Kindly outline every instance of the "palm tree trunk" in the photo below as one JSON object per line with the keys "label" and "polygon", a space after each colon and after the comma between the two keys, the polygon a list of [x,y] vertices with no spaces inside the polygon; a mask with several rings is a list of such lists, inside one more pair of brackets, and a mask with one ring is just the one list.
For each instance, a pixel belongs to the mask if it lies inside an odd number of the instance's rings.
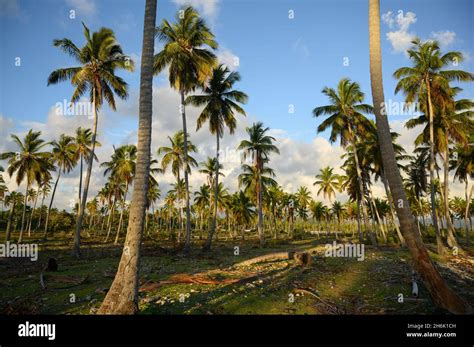
{"label": "palm tree trunk", "polygon": [[20,233],[18,243],[20,243],[22,242],[24,227],[26,225],[24,225],[26,213],[27,202],[28,196],[28,192],[30,184],[29,180],[27,179],[26,189],[25,193],[23,210],[22,217]]}
{"label": "palm tree trunk", "polygon": [[6,233],[5,242],[8,242],[10,239],[11,234],[11,230],[13,214],[14,210],[16,206],[16,201],[13,201],[9,212],[7,224]]}
{"label": "palm tree trunk", "polygon": [[380,40],[380,15],[379,0],[369,0],[369,26],[370,48],[370,67],[371,85],[374,109],[376,120],[379,143],[381,150],[383,163],[391,191],[396,202],[397,213],[400,223],[402,232],[413,260],[414,268],[421,277],[432,297],[435,304],[454,313],[468,313],[471,309],[468,304],[449,288],[434,266],[422,241],[416,230],[416,226],[409,205],[398,168],[391,138],[390,129],[387,117],[381,112],[381,108],[384,103]]}
{"label": "palm tree trunk", "polygon": [[430,161],[429,165],[430,177],[430,188],[431,208],[432,220],[436,235],[437,249],[439,254],[444,254],[446,250],[441,236],[439,227],[438,222],[438,217],[436,213],[435,198],[434,174],[435,166],[434,138],[433,110],[431,98],[430,83],[427,77],[425,82],[427,91],[429,122],[430,146]]}
{"label": "palm tree trunk", "polygon": [[447,224],[447,240],[448,244],[451,248],[456,247],[459,249],[459,246],[455,237],[454,232],[454,227],[451,218],[449,210],[449,149],[448,138],[446,138],[446,149],[444,155],[443,161],[444,167],[444,199],[443,197],[444,204],[445,216]]}
{"label": "palm tree trunk", "polygon": [[107,233],[106,238],[104,242],[106,243],[107,242],[111,231],[113,219],[113,217],[115,210],[115,206],[116,202],[114,198],[114,200],[109,214],[107,225]]}
{"label": "palm tree trunk", "polygon": [[83,157],[81,153],[80,158],[80,167],[79,184],[78,198],[78,202],[79,206],[81,204],[82,186],[83,167]]}
{"label": "palm tree trunk", "polygon": [[121,232],[123,221],[123,215],[126,204],[126,199],[128,191],[128,183],[125,190],[124,198],[123,199],[123,203],[120,215],[119,223],[114,244],[118,244],[119,235]]}
{"label": "palm tree trunk", "polygon": [[80,242],[82,225],[85,211],[92,169],[95,150],[96,142],[98,119],[96,100],[96,87],[93,87],[92,91],[93,99],[92,101],[93,105],[93,132],[91,142],[92,142],[92,146],[90,155],[88,159],[88,166],[85,180],[84,185],[84,190],[81,197],[82,201],[79,205],[78,214],[75,231],[74,242],[72,253],[73,257],[80,258],[81,254],[80,249]]}
{"label": "palm tree trunk", "polygon": [[186,201],[186,227],[185,244],[183,250],[185,254],[189,253],[191,245],[191,224],[190,209],[189,188],[189,184],[187,168],[188,162],[188,149],[187,130],[185,108],[184,104],[185,102],[185,94],[182,89],[180,93],[181,97],[181,103],[180,107],[182,118],[184,137],[184,144],[183,148],[184,156],[184,172],[186,195],[185,197]]}
{"label": "palm tree trunk", "polygon": [[45,195],[45,194],[43,191],[42,198],[40,208],[40,210],[39,217],[37,225],[35,229],[36,231],[39,227],[40,229],[42,218],[42,209],[44,205]]}
{"label": "palm tree trunk", "polygon": [[[466,199],[466,207],[465,211],[466,229],[466,242],[468,247],[470,244],[470,237],[469,235],[472,231],[472,223],[470,213],[470,203],[474,188],[474,185],[472,186],[469,195],[469,197],[467,192],[468,190],[469,181],[469,177],[467,174],[466,177],[465,189]],[[470,229],[467,223],[468,219],[470,223]]]}
{"label": "palm tree trunk", "polygon": [[214,198],[214,204],[213,217],[209,234],[202,251],[210,251],[212,239],[214,235],[216,228],[217,217],[218,209],[218,193],[219,187],[218,183],[219,177],[219,152],[220,148],[219,137],[219,132],[216,132],[216,163],[214,183],[215,183]]}
{"label": "palm tree trunk", "polygon": [[36,207],[39,194],[40,188],[40,187],[38,184],[37,194],[36,194],[34,203],[30,218],[28,225],[28,235],[30,238],[31,234],[31,228],[33,217],[34,212]]}
{"label": "palm tree trunk", "polygon": [[58,173],[58,175],[55,183],[53,189],[50,202],[47,213],[45,222],[45,226],[43,238],[46,240],[47,236],[48,226],[50,213],[51,211],[57,187],[61,174],[61,170],[59,170]]}
{"label": "palm tree trunk", "polygon": [[263,227],[263,220],[262,197],[262,181],[261,174],[263,164],[261,163],[261,159],[259,154],[256,155],[258,174],[257,194],[258,212],[258,219],[257,228],[259,237],[260,247],[263,247],[265,244],[265,237]]}
{"label": "palm tree trunk", "polygon": [[406,246],[404,239],[400,231],[400,229],[398,225],[396,215],[395,216],[394,204],[392,196],[390,189],[388,185],[387,179],[384,172],[382,172],[382,182],[383,182],[387,197],[390,209],[390,211],[394,226],[396,230],[396,233],[399,239],[402,246]]}
{"label": "palm tree trunk", "polygon": [[131,204],[129,221],[124,248],[117,273],[111,287],[98,312],[100,314],[135,314],[138,310],[138,294],[140,259],[140,248],[142,240],[144,221],[144,216],[146,208],[150,169],[150,156],[152,121],[152,90],[153,68],[154,40],[157,0],[146,0],[144,23],[144,32],[141,64],[139,118],[136,172]]}

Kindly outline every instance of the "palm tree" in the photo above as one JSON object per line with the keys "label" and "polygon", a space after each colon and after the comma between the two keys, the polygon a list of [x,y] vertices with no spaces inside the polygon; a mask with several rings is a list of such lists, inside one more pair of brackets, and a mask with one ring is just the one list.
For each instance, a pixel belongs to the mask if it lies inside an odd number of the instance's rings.
{"label": "palm tree", "polygon": [[8,189],[6,185],[3,176],[2,172],[3,174],[4,169],[1,165],[0,168],[0,201],[3,202],[4,202],[5,197],[8,192]]}
{"label": "palm tree", "polygon": [[[111,161],[102,163],[101,166],[106,168],[104,172],[104,175],[110,174],[114,180],[123,182],[125,185],[125,192],[121,204],[125,206],[128,190],[128,189],[134,178],[136,170],[137,148],[135,145],[125,145],[115,149],[114,147],[114,152],[112,156]],[[119,223],[114,244],[118,244],[118,239],[122,226],[124,209],[122,207],[120,215]]]}
{"label": "palm tree", "polygon": [[[200,227],[199,230],[203,230],[204,220],[204,216],[210,205],[211,200],[210,199],[210,185],[202,184],[204,185],[201,185],[198,191],[194,192],[194,199],[193,204],[199,214],[200,223]],[[200,233],[200,237],[201,239],[201,235]],[[210,171],[213,172],[215,171]]]}
{"label": "palm tree", "polygon": [[[39,228],[41,225],[42,218],[43,212],[44,201],[47,195],[51,192],[51,188],[52,176],[50,171],[48,171],[44,173],[42,177],[42,181],[39,186],[40,186],[40,193],[42,197],[41,200],[40,211],[37,225],[35,229],[35,230]],[[54,169],[54,167],[51,168]]]}
{"label": "palm tree", "polygon": [[332,198],[336,196],[335,195],[336,191],[340,191],[340,186],[339,175],[332,173],[334,169],[328,166],[320,170],[319,174],[315,176],[317,180],[312,184],[320,187],[317,193],[318,197],[322,191],[323,197],[328,200],[332,202]]}
{"label": "palm tree", "polygon": [[[208,157],[206,161],[200,163],[200,164],[202,168],[198,171],[201,173],[205,174],[207,177],[207,184],[211,187],[215,185],[214,182],[214,177],[217,171],[219,176],[226,176],[221,172],[218,171],[222,169],[223,169],[223,165],[219,163],[219,165],[217,159],[218,158],[213,157],[215,158]],[[218,166],[218,168],[215,167]]]}
{"label": "palm tree", "polygon": [[[214,36],[204,21],[192,7],[187,7],[181,14],[177,13],[176,23],[171,24],[164,18],[161,25],[156,30],[159,40],[164,42],[164,48],[154,56],[154,73],[157,74],[169,66],[169,77],[170,85],[179,92],[181,99],[180,112],[182,117],[184,140],[184,158],[188,158],[188,135],[186,122],[185,105],[186,95],[193,91],[198,87],[203,85],[212,72],[212,70],[216,63],[216,56],[207,47],[214,49],[218,47],[217,43],[214,39]],[[186,238],[184,250],[185,252],[189,251],[191,239],[191,229],[188,172],[184,170],[184,177],[186,188]]]}
{"label": "palm tree", "polygon": [[433,264],[416,229],[413,216],[411,212],[396,161],[390,134],[390,128],[386,114],[382,114],[381,109],[384,104],[380,40],[380,6],[378,0],[369,0],[369,34],[371,87],[378,134],[383,163],[391,191],[396,202],[397,213],[401,226],[401,230],[413,259],[415,269],[422,278],[435,303],[455,313],[466,313],[471,308],[448,287]]}
{"label": "palm tree", "polygon": [[432,215],[432,219],[438,242],[438,252],[444,252],[444,248],[440,242],[441,238],[439,230],[438,219],[435,208],[435,194],[433,182],[434,181],[435,159],[435,145],[434,124],[435,110],[436,106],[433,105],[433,100],[440,96],[448,90],[450,81],[470,81],[474,80],[474,76],[470,73],[458,70],[445,70],[445,68],[455,60],[459,62],[463,61],[463,55],[459,52],[449,52],[445,54],[441,54],[438,43],[432,40],[423,43],[417,38],[412,41],[412,48],[407,51],[413,66],[400,68],[394,72],[393,76],[399,80],[395,89],[395,93],[401,91],[405,94],[407,103],[412,103],[418,101],[426,111],[429,125],[430,165],[430,176]]}
{"label": "palm tree", "polygon": [[[81,202],[82,191],[83,171],[83,161],[89,162],[89,156],[93,154],[91,153],[92,141],[92,130],[80,127],[76,129],[75,143],[76,147],[75,154],[75,160],[79,161],[80,165],[79,178],[79,184],[78,199],[79,205]],[[97,141],[95,141],[95,146],[99,148],[100,143]],[[94,160],[98,161],[97,157],[94,153]]]}
{"label": "palm tree", "polygon": [[140,261],[140,249],[143,232],[145,210],[147,203],[147,196],[150,171],[152,114],[152,84],[153,76],[152,72],[154,45],[154,30],[156,19],[157,0],[146,0],[145,8],[140,80],[139,123],[135,182],[129,217],[129,223],[123,251],[118,270],[111,287],[99,310],[100,314],[135,314],[138,310],[138,288]]}
{"label": "palm tree", "polygon": [[44,233],[44,239],[46,239],[48,230],[49,218],[58,184],[60,178],[62,173],[68,173],[74,168],[77,163],[76,156],[75,158],[76,147],[75,142],[73,137],[62,134],[58,141],[54,141],[51,143],[52,147],[52,163],[57,166],[57,170],[58,174],[55,182],[50,201],[46,217]]}
{"label": "palm tree", "polygon": [[254,217],[255,213],[255,208],[250,199],[246,195],[243,191],[239,191],[232,195],[231,209],[234,217],[236,221],[241,227],[242,236],[244,239],[245,228]]}
{"label": "palm tree", "polygon": [[197,148],[193,145],[191,141],[188,141],[187,148],[187,160],[185,160],[184,149],[184,135],[182,131],[179,131],[171,137],[167,136],[172,146],[163,146],[157,149],[157,155],[163,155],[161,162],[161,169],[165,172],[170,165],[171,167],[171,171],[178,181],[181,179],[180,174],[181,170],[190,173],[191,171],[191,166],[198,167],[197,161],[188,153],[197,152]]}
{"label": "palm tree", "polygon": [[238,149],[244,151],[244,159],[250,156],[253,161],[253,167],[257,180],[255,188],[257,199],[258,221],[257,226],[260,242],[260,247],[264,246],[265,240],[263,225],[262,198],[263,182],[262,177],[264,173],[264,164],[269,161],[269,155],[272,153],[280,154],[279,149],[272,143],[276,141],[274,137],[267,135],[269,128],[265,126],[260,122],[254,123],[251,127],[247,127],[246,131],[249,136],[249,140],[242,140],[238,148]]}
{"label": "palm tree", "polygon": [[[218,193],[219,165],[220,138],[224,136],[224,127],[228,126],[230,134],[234,133],[237,122],[235,116],[235,112],[245,116],[245,112],[238,103],[246,103],[248,98],[246,94],[240,91],[233,89],[234,84],[240,80],[240,74],[237,72],[231,72],[225,65],[221,64],[216,68],[214,68],[208,82],[203,88],[203,94],[189,96],[186,100],[186,104],[191,104],[198,107],[205,106],[197,120],[197,129],[198,131],[207,120],[209,123],[209,131],[216,136],[216,158],[215,171],[214,194],[216,197]],[[217,212],[217,197],[214,200],[214,214],[208,239],[203,248],[206,252],[210,250],[211,241],[216,228]]]}
{"label": "palm tree", "polygon": [[[328,97],[331,103],[329,105],[317,107],[313,110],[313,116],[318,117],[324,115],[330,115],[317,128],[318,132],[322,132],[331,127],[330,141],[334,142],[339,138],[343,147],[351,146],[357,148],[358,139],[366,133],[373,131],[373,124],[365,117],[363,113],[372,113],[373,109],[372,106],[363,103],[364,99],[364,94],[360,89],[360,85],[345,78],[338,83],[337,90],[327,87],[324,88],[322,92]],[[372,244],[376,243],[375,237],[369,227],[367,208],[365,203],[365,199],[361,199],[362,209],[365,227],[371,238]],[[363,187],[362,176],[360,161],[356,152],[354,155],[356,172],[360,191],[364,191]]]}
{"label": "palm tree", "polygon": [[103,104],[105,100],[111,109],[115,111],[116,107],[114,94],[123,99],[128,98],[127,83],[114,73],[116,69],[122,69],[133,71],[134,66],[133,62],[128,56],[124,55],[121,47],[118,43],[112,30],[107,28],[102,28],[91,36],[88,28],[83,22],[84,34],[86,41],[85,45],[80,49],[68,38],[53,41],[54,46],[59,48],[74,59],[80,66],[57,69],[51,73],[48,79],[48,85],[55,84],[69,79],[75,89],[70,102],[76,102],[89,91],[93,114],[93,123],[90,153],[82,197],[78,212],[73,249],[73,256],[80,257],[80,235],[88,193],[95,151],[98,119],[98,111]]}
{"label": "palm tree", "polygon": [[5,196],[5,198],[4,203],[6,207],[10,206],[7,223],[6,232],[5,242],[9,242],[11,235],[11,228],[12,224],[13,216],[16,206],[20,205],[24,199],[24,197],[22,193],[16,192],[14,191],[9,194]]}
{"label": "palm tree", "polygon": [[49,163],[50,153],[40,151],[48,144],[40,138],[41,132],[34,132],[31,128],[22,141],[17,135],[12,134],[11,137],[15,143],[19,148],[19,152],[7,152],[0,155],[0,160],[4,160],[8,159],[8,166],[7,171],[10,177],[16,172],[16,182],[18,186],[26,179],[26,184],[20,233],[18,242],[21,243],[25,224],[25,220],[28,192],[34,180],[40,185],[43,174],[47,171],[51,169],[51,164]]}

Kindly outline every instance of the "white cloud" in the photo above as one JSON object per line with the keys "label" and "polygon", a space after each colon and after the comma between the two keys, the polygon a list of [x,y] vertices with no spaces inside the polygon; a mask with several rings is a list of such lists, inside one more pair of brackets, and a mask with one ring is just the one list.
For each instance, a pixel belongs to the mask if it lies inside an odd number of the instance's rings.
{"label": "white cloud", "polygon": [[88,16],[92,16],[96,14],[97,14],[97,7],[95,1],[96,0],[66,0],[66,4],[71,7],[71,9],[75,10],[79,15]]}
{"label": "white cloud", "polygon": [[442,31],[432,32],[430,36],[434,39],[439,42],[440,46],[447,46],[454,42],[456,35],[456,33],[452,31],[446,30]]}
{"label": "white cloud", "polygon": [[217,56],[219,63],[223,63],[224,64],[232,71],[233,71],[237,70],[240,65],[240,61],[239,57],[230,50],[226,49],[223,49],[218,51]]}
{"label": "white cloud", "polygon": [[173,0],[174,3],[179,6],[191,6],[195,8],[199,11],[205,16],[212,18],[216,16],[218,12],[219,8],[219,0]]}
{"label": "white cloud", "polygon": [[390,29],[396,28],[396,30],[388,32],[386,35],[388,41],[391,43],[394,53],[398,53],[405,52],[409,48],[411,44],[410,42],[414,39],[415,35],[414,33],[409,31],[411,25],[417,21],[416,14],[412,12],[407,12],[405,13],[400,9],[395,17],[393,13],[389,11],[382,15],[383,22],[387,24]]}

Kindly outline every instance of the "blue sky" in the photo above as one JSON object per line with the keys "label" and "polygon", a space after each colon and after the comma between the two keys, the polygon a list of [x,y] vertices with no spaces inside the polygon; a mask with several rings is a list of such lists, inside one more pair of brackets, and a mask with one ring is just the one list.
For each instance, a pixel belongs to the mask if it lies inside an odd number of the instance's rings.
{"label": "blue sky", "polygon": [[[363,0],[272,0],[255,1],[245,0],[158,0],[158,23],[164,18],[172,21],[180,4],[193,3],[208,21],[220,45],[219,56],[227,62],[237,55],[241,64],[237,68],[243,78],[237,87],[249,94],[249,101],[245,108],[251,120],[260,120],[273,129],[277,129],[284,140],[310,144],[317,138],[316,127],[320,121],[311,117],[311,109],[328,103],[320,90],[325,86],[335,86],[342,77],[348,77],[360,83],[367,97],[366,102],[371,103],[368,52],[368,16],[367,1]],[[72,95],[72,89],[67,83],[46,87],[48,73],[59,67],[71,66],[74,62],[51,44],[53,39],[67,37],[80,46],[83,42],[82,20],[94,31],[103,25],[113,29],[125,52],[136,58],[140,57],[144,0],[2,0],[0,8],[0,115],[10,131],[21,132],[35,124],[51,127],[47,120],[51,107]],[[386,99],[402,100],[402,96],[393,96],[395,81],[391,74],[399,67],[410,65],[403,51],[407,40],[416,35],[423,39],[440,38],[442,50],[459,50],[466,54],[467,60],[458,67],[472,72],[474,48],[474,2],[467,0],[416,0],[412,1],[381,1],[384,86]],[[117,114],[104,110],[110,117],[101,141],[111,144],[122,144],[137,127],[136,108],[127,105],[135,104],[138,94],[139,68],[134,73],[118,72],[130,84],[130,98],[128,103],[121,103]],[[164,74],[154,79],[155,88],[166,88],[168,84]],[[473,98],[474,88],[471,83],[460,96]],[[407,117],[394,116],[391,121],[404,121]],[[75,9],[75,19],[68,18],[70,9]],[[7,138],[0,139],[0,149],[6,146]],[[15,57],[21,57],[21,66],[15,66]],[[156,99],[157,107],[168,101]],[[294,106],[294,114],[288,113],[290,104]],[[289,11],[293,11],[295,18],[289,19]],[[1,136],[7,136],[5,128]],[[401,125],[398,130],[404,131]]]}

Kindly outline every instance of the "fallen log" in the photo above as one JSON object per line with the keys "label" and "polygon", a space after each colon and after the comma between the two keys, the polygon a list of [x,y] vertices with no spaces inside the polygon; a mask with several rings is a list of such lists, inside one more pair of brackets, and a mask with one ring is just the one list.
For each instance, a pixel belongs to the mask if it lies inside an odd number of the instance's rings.
{"label": "fallen log", "polygon": [[305,265],[310,265],[312,261],[311,250],[306,251],[302,252],[291,251],[287,252],[278,252],[260,256],[243,261],[238,263],[233,266],[240,267],[247,266],[263,262],[275,261],[280,260],[295,260],[302,265],[307,266]]}
{"label": "fallen log", "polygon": [[46,280],[48,280],[48,282],[62,283],[69,284],[66,286],[58,287],[54,286],[54,289],[64,289],[80,285],[84,283],[88,280],[89,277],[87,275],[84,277],[69,276],[63,275],[49,275],[41,273],[40,276],[40,283],[43,289],[46,289]]}

